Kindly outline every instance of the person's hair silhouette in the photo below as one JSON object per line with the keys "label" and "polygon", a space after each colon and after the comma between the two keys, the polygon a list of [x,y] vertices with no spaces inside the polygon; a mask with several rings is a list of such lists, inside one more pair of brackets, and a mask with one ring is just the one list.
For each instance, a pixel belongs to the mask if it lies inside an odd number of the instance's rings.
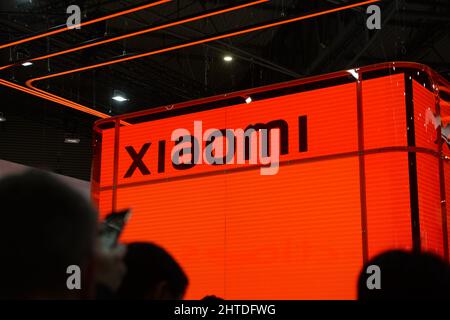
{"label": "person's hair silhouette", "polygon": [[[393,250],[381,254],[373,258],[363,267],[358,280],[358,300],[388,300],[411,299],[450,299],[450,267],[444,260],[430,253],[415,253],[398,250]],[[367,272],[367,268],[372,265],[380,267],[380,289],[369,289],[367,283],[372,274]]]}
{"label": "person's hair silhouette", "polygon": [[162,248],[152,243],[136,242],[128,245],[125,260],[127,272],[118,291],[118,299],[137,299],[160,300],[175,300],[182,299],[185,293],[188,283],[188,278],[180,266],[169,253]]}
{"label": "person's hair silhouette", "polygon": [[[43,172],[35,170],[16,175],[9,176],[0,180],[0,203],[2,231],[0,233],[0,250],[2,257],[0,265],[0,298],[7,299],[51,299],[80,298],[87,297],[93,287],[93,275],[91,271],[94,258],[94,249],[96,234],[97,214],[89,201],[55,177]],[[67,286],[67,280],[70,275],[66,271],[71,264],[81,268],[81,290],[70,290]]]}

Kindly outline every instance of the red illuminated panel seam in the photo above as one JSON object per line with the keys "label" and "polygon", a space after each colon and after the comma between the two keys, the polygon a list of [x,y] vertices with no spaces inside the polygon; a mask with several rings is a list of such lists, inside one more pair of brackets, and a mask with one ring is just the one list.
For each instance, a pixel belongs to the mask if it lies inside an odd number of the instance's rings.
{"label": "red illuminated panel seam", "polygon": [[[444,163],[444,167],[445,187],[445,193],[447,205],[447,214],[446,218],[447,222],[447,230],[450,230],[450,210],[449,206],[450,198],[450,164],[447,159]],[[450,233],[449,231],[447,235],[448,237],[448,241],[450,244]]]}
{"label": "red illuminated panel seam", "polygon": [[104,130],[102,133],[103,137],[102,138],[102,151],[100,170],[100,187],[111,186],[113,185],[114,165],[115,137],[115,133],[114,129],[110,130]]}
{"label": "red illuminated panel seam", "polygon": [[413,90],[414,118],[415,116],[415,140],[416,146],[425,148],[438,152],[438,146],[436,142],[437,138],[437,132],[431,120],[431,117],[436,116],[436,108],[435,110],[436,101],[433,93],[414,80],[412,80]]}
{"label": "red illuminated panel seam", "polygon": [[[94,24],[103,21],[113,19],[113,18],[128,14],[135,12],[166,3],[172,0],[160,0],[162,1],[157,1],[140,6],[101,17],[84,22],[80,23],[80,27]],[[36,35],[4,44],[0,45],[0,49],[2,49],[39,39],[66,32],[72,30],[65,25],[57,29]]]}
{"label": "red illuminated panel seam", "polygon": [[441,256],[444,256],[442,221],[442,217],[440,199],[439,161],[437,157],[431,155],[418,153],[416,156],[417,159],[419,210],[420,231],[421,235],[421,245],[423,250],[435,253]]}
{"label": "red illuminated panel seam", "polygon": [[404,74],[398,74],[388,77],[384,77],[367,80],[362,81],[364,126],[364,146],[366,150],[375,148],[397,146],[407,146],[406,129],[406,108],[404,92],[405,88]]}
{"label": "red illuminated panel seam", "polygon": [[[439,158],[433,155],[417,153],[416,157],[417,161],[417,175],[419,206],[419,215],[421,239],[422,250],[429,251],[444,257],[444,252],[440,189],[439,164]],[[438,151],[437,138],[437,132],[433,124],[430,120],[430,116],[436,116],[434,94],[414,80],[412,80],[415,124],[415,138],[416,146],[426,148],[433,151]]]}
{"label": "red illuminated panel seam", "polygon": [[106,190],[101,192],[97,192],[98,196],[98,200],[97,198],[96,200],[98,204],[98,208],[100,215],[101,218],[104,218],[105,216],[113,211],[112,206],[112,199],[113,191],[111,190]]}
{"label": "red illuminated panel seam", "polygon": [[395,248],[402,249],[412,249],[411,218],[409,184],[408,159],[407,153],[380,153],[371,155],[365,156],[366,194],[367,218],[368,250],[368,255],[369,259],[386,250]]}

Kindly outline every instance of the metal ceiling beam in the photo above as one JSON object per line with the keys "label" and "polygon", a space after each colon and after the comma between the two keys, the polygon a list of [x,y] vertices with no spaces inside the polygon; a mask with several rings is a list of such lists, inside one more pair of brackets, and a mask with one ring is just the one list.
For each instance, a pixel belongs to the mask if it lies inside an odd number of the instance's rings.
{"label": "metal ceiling beam", "polygon": [[396,16],[396,18],[408,20],[408,21],[413,20],[421,20],[419,19],[427,20],[427,24],[429,21],[438,22],[450,22],[450,12],[447,13],[447,16],[443,11],[441,15],[437,12],[432,12],[434,13],[412,10],[407,10],[399,12]]}
{"label": "metal ceiling beam", "polygon": [[[73,65],[73,60],[65,57],[61,57],[61,59],[52,61],[52,65],[58,67],[66,67],[69,65]],[[0,21],[5,23],[9,26],[15,29],[25,33],[30,32],[27,28],[17,24],[8,20],[4,20],[0,18]],[[171,94],[175,94],[180,97],[187,99],[194,98],[198,96],[190,96],[186,95],[186,92],[178,92],[176,91]],[[99,107],[105,110],[108,110],[107,106],[103,105],[97,103],[97,107]],[[63,46],[66,44],[59,40],[52,40],[52,42],[56,42],[60,45]],[[60,92],[63,92],[64,96],[68,93],[59,86],[57,86]],[[194,80],[192,79],[187,79],[185,80],[192,84]],[[167,84],[171,84],[168,82],[161,79],[159,80],[163,81]],[[186,76],[183,76],[182,79],[186,78]],[[172,69],[169,73],[173,73]],[[138,67],[142,68],[142,65]],[[110,86],[113,87],[113,85]]]}
{"label": "metal ceiling beam", "polygon": [[346,68],[350,68],[355,66],[355,64],[358,60],[370,47],[378,38],[382,33],[383,30],[386,26],[389,21],[394,15],[397,10],[397,0],[392,2],[384,8],[383,13],[382,23],[381,30],[376,30],[372,36],[369,41],[367,41],[360,51],[357,53],[349,63],[347,63]]}
{"label": "metal ceiling beam", "polygon": [[[220,52],[223,54],[231,53],[229,52],[232,51],[236,57],[248,61],[250,61],[256,64],[271,70],[279,72],[294,78],[298,78],[304,76],[294,71],[281,66],[268,60],[241,49],[238,48],[223,41],[216,41],[221,45],[228,48],[230,50],[225,50],[215,45],[207,44],[202,45],[204,46]],[[193,32],[200,36],[206,36],[206,34],[200,31],[190,27],[184,26],[179,26],[180,28],[188,31]],[[164,32],[168,34],[176,37],[183,40],[190,40],[190,38],[179,34],[169,30],[164,30]],[[147,24],[139,19],[128,17],[124,18],[129,19],[141,24],[142,26]],[[166,18],[165,16],[155,12],[152,10],[147,10],[155,16],[159,18]]]}
{"label": "metal ceiling beam", "polygon": [[339,30],[338,35],[330,45],[318,55],[316,59],[310,63],[306,73],[309,75],[315,72],[336,52],[340,52],[341,48],[345,47],[345,44],[354,39],[354,34],[359,25],[358,20],[359,19],[353,18],[349,24],[343,30]]}

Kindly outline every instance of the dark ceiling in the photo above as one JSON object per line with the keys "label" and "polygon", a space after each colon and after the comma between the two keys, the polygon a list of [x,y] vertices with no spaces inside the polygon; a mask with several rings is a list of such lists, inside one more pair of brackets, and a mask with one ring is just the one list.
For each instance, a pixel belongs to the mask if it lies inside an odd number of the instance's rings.
{"label": "dark ceiling", "polygon": [[[360,7],[244,35],[126,62],[62,76],[36,83],[38,87],[104,113],[115,115],[293,79],[387,61],[412,61],[427,64],[450,80],[450,2],[446,0],[394,0],[381,2],[382,14],[382,30],[369,30],[366,26],[366,7]],[[0,72],[0,78],[23,85],[28,79],[129,56],[247,27],[255,24],[289,18],[357,2],[340,0],[274,0],[237,11],[56,57],[36,62],[33,66],[24,68],[20,63],[31,58],[116,36],[249,1],[174,1],[72,31],[0,50],[0,66],[15,63],[19,65]],[[0,94],[5,102],[0,109],[9,118],[7,122],[0,125],[0,157],[32,165],[42,165],[63,173],[85,179],[89,179],[89,168],[91,127],[96,118],[7,88],[1,88]],[[82,8],[84,21],[150,2],[140,1],[83,0],[78,1],[44,0],[0,0],[0,44],[36,34],[65,23],[67,5],[76,4]],[[23,136],[32,142],[36,134],[29,128],[34,126],[39,133],[45,128],[47,133],[37,145],[45,145],[42,154],[50,153],[47,160],[37,161],[29,159],[18,151],[12,152],[11,141],[13,136],[18,144]],[[69,168],[73,164],[63,156],[66,148],[87,155],[76,164],[83,168],[73,173]],[[63,136],[78,135],[88,142],[82,146],[64,146]],[[124,103],[117,103],[111,99],[114,90],[122,90],[130,100]],[[61,159],[56,166],[50,150],[55,147]],[[227,53],[235,59],[229,64],[222,59]],[[9,119],[20,119],[21,124],[12,124]],[[54,129],[50,139],[48,133]]]}

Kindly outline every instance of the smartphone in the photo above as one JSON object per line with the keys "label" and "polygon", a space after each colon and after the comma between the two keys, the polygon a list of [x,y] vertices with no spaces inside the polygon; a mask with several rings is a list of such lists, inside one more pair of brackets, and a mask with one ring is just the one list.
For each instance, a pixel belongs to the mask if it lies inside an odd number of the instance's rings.
{"label": "smartphone", "polygon": [[100,226],[100,240],[101,244],[104,248],[108,249],[112,248],[116,246],[119,238],[125,226],[131,215],[131,209],[127,209],[118,212],[114,212],[106,216],[106,217]]}

